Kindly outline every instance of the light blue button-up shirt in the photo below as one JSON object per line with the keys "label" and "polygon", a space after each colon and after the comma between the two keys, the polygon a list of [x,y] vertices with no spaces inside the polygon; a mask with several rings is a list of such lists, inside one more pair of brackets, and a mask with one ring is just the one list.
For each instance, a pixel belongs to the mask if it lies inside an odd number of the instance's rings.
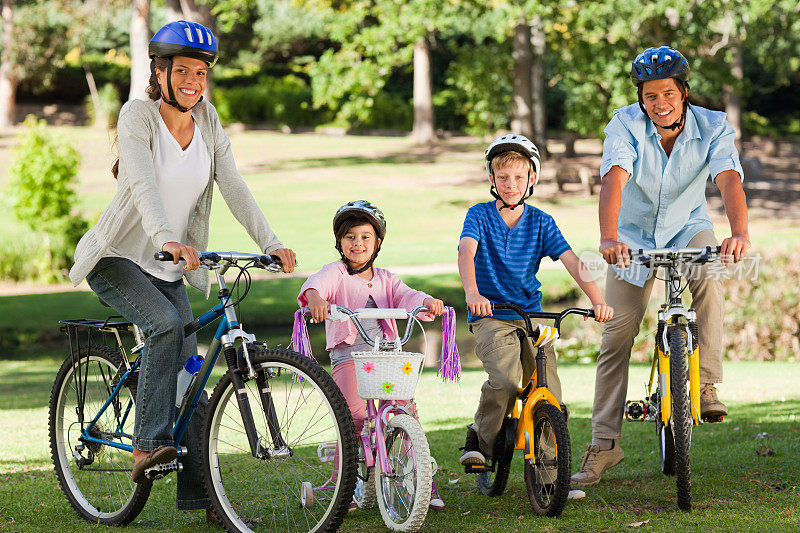
{"label": "light blue button-up shirt", "polygon": [[[734,170],[744,177],[737,150],[734,145],[735,133],[724,113],[689,105],[684,128],[676,140],[670,156],[666,154],[660,143],[661,138],[651,120],[643,114],[638,103],[615,110],[612,119],[606,127],[600,176],[605,176],[615,164],[623,169],[630,175],[622,193],[617,240],[626,244],[633,250],[644,248],[685,247],[699,231],[714,228],[706,211],[705,185],[708,178],[715,179],[718,174],[727,170]],[[649,275],[649,269],[633,265],[625,270],[613,267],[624,280],[641,287]]]}

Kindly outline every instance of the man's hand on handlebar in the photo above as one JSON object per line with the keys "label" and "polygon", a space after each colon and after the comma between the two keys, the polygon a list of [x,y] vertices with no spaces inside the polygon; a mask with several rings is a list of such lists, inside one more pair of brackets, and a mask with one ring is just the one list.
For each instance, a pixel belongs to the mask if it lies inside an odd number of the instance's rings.
{"label": "man's hand on handlebar", "polygon": [[723,264],[727,265],[739,262],[751,247],[751,243],[747,237],[742,235],[734,235],[725,239],[724,239],[720,248],[720,254]]}
{"label": "man's hand on handlebar", "polygon": [[492,305],[489,300],[476,292],[472,293],[466,294],[466,301],[469,311],[476,316],[492,316]]}
{"label": "man's hand on handlebar", "polygon": [[188,271],[197,270],[200,266],[200,260],[196,249],[190,246],[177,242],[165,242],[162,247],[162,251],[170,253],[173,257],[173,264],[178,264],[181,258],[185,261],[184,269]]}
{"label": "man's hand on handlebar", "polygon": [[605,239],[600,243],[599,251],[608,264],[616,265],[621,268],[627,268],[630,264],[630,251],[628,246],[624,243],[611,239]]}
{"label": "man's hand on handlebar", "polygon": [[273,250],[268,253],[279,258],[282,264],[282,271],[287,274],[293,272],[295,268],[296,264],[296,254],[291,249],[287,248],[283,248],[279,249]]}
{"label": "man's hand on handlebar", "polygon": [[444,306],[443,301],[438,299],[432,298],[427,298],[423,301],[423,305],[427,308],[431,315],[436,316],[442,315]]}
{"label": "man's hand on handlebar", "polygon": [[[595,304],[593,305],[594,317],[597,322],[606,322],[613,317],[614,312],[612,307],[603,302],[604,303]],[[588,316],[583,318],[586,320],[589,318]]]}

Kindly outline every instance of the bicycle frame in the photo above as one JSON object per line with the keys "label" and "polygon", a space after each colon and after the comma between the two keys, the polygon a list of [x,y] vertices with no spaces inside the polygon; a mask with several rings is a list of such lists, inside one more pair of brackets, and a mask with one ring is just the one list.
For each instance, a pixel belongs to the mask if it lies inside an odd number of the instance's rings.
{"label": "bicycle frame", "polygon": [[[186,448],[179,446],[220,353],[224,353],[233,382],[238,390],[243,386],[239,374],[232,371],[240,366],[234,344],[241,339],[245,366],[250,377],[256,379],[273,441],[276,445],[273,450],[266,450],[259,441],[247,395],[237,395],[237,401],[243,417],[243,423],[253,456],[261,459],[288,456],[291,452],[280,433],[280,428],[264,373],[255,374],[247,352],[247,342],[255,342],[255,336],[247,333],[241,328],[233,306],[230,305],[231,293],[227,288],[224,276],[229,267],[229,263],[222,266],[217,265],[205,267],[215,270],[219,287],[218,295],[220,303],[185,326],[184,331],[186,338],[221,317],[220,321],[200,369],[184,397],[173,431],[173,441],[179,456],[186,455]],[[130,364],[116,330],[114,330],[127,369],[95,417],[82,430],[81,441],[97,443],[133,452],[133,445],[93,437],[90,432],[106,410],[116,399],[130,374],[139,371],[139,359]],[[232,253],[209,255],[217,261],[221,258],[232,260],[252,259],[255,255]],[[132,440],[132,436],[120,431],[133,406],[133,402],[129,401],[125,408],[125,413],[114,433]],[[139,352],[143,347],[143,338],[138,327],[134,325],[134,333],[137,343],[133,353]]]}

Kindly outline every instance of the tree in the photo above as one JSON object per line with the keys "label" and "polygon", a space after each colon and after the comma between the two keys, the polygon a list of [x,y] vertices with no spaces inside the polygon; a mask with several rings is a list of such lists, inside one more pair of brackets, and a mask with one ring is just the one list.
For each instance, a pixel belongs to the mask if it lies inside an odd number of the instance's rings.
{"label": "tree", "polygon": [[12,52],[14,35],[14,12],[10,0],[2,0],[2,13],[3,30],[0,45],[2,49],[0,53],[0,129],[4,129],[13,125],[14,121],[16,91],[19,81],[15,68]]}
{"label": "tree", "polygon": [[149,41],[152,35],[150,29],[150,0],[132,0],[131,7],[130,41],[131,69],[131,85],[129,95],[129,100],[137,99],[148,100],[146,90],[149,84],[150,72],[150,60],[148,54]]}

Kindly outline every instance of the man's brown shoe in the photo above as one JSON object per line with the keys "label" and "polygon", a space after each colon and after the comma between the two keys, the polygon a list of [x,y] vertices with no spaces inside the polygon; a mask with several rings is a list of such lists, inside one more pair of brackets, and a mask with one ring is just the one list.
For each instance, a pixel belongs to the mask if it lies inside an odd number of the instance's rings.
{"label": "man's brown shoe", "polygon": [[145,457],[134,464],[132,471],[132,480],[136,483],[147,483],[150,481],[145,474],[146,470],[156,465],[173,461],[177,456],[177,449],[173,446],[161,445],[151,452]]}
{"label": "man's brown shoe", "polygon": [[624,453],[620,446],[615,441],[610,450],[600,450],[599,445],[587,445],[587,449],[582,457],[581,470],[571,477],[571,484],[575,486],[584,486],[593,485],[599,482],[603,473],[608,469],[620,463],[625,457]]}
{"label": "man's brown shoe", "polygon": [[700,398],[701,419],[706,417],[715,418],[724,416],[728,414],[728,411],[725,405],[718,399],[716,389],[713,383],[702,384]]}

